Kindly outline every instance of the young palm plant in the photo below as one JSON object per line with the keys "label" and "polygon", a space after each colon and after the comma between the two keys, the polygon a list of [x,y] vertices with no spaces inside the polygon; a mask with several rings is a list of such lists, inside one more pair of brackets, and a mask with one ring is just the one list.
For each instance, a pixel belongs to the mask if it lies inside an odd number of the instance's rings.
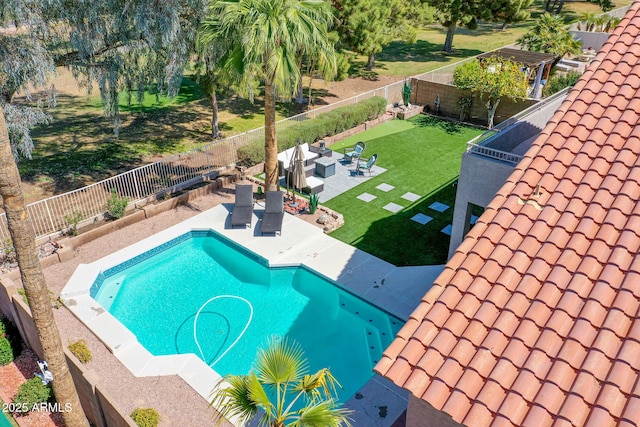
{"label": "young palm plant", "polygon": [[221,417],[247,423],[260,413],[259,426],[282,427],[327,427],[350,426],[349,416],[351,411],[341,407],[336,400],[336,388],[341,386],[328,369],[324,368],[313,374],[308,374],[308,365],[301,347],[297,342],[274,338],[269,341],[266,349],[259,349],[254,367],[248,375],[227,375],[212,393],[213,399],[211,403],[221,414],[219,423],[225,420]]}

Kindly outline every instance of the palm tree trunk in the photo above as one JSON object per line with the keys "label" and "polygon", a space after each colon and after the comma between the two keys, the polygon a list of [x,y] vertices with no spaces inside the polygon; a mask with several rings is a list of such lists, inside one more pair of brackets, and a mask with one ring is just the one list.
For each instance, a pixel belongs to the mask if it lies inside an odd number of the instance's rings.
{"label": "palm tree trunk", "polygon": [[456,29],[457,23],[455,20],[452,20],[450,25],[451,26],[447,27],[447,32],[443,50],[448,53],[452,52],[452,48],[454,35]]}
{"label": "palm tree trunk", "polygon": [[54,376],[52,384],[56,398],[62,408],[72,407],[70,411],[63,412],[64,423],[69,427],[85,427],[89,426],[80,403],[65,357],[61,339],[54,319],[51,301],[35,246],[35,233],[25,207],[19,172],[12,153],[3,110],[0,106],[0,195],[2,199],[2,206],[6,213],[9,232],[15,249],[22,280],[43,352],[49,367]]}
{"label": "palm tree trunk", "polygon": [[278,151],[276,135],[276,116],[275,93],[272,78],[267,78],[265,82],[265,183],[267,191],[274,191],[278,189],[278,164],[277,157]]}
{"label": "palm tree trunk", "polygon": [[219,126],[218,107],[216,91],[212,89],[210,96],[210,100],[212,108],[212,122],[211,120],[212,128],[212,137],[216,139],[220,137]]}

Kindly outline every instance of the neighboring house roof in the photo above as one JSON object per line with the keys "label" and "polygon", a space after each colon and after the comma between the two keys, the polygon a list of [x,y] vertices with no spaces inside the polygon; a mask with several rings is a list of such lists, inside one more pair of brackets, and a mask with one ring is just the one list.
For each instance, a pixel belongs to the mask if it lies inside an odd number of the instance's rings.
{"label": "neighboring house roof", "polygon": [[517,63],[529,66],[535,66],[544,63],[551,62],[556,59],[557,55],[546,53],[533,52],[510,48],[497,49],[497,50],[485,53],[477,56],[478,59],[483,59],[495,56],[510,60]]}
{"label": "neighboring house roof", "polygon": [[462,424],[470,426],[503,425],[548,426],[552,425],[631,426],[640,422],[640,255],[640,66],[640,2],[635,2],[605,45],[445,267],[375,368],[380,373]]}

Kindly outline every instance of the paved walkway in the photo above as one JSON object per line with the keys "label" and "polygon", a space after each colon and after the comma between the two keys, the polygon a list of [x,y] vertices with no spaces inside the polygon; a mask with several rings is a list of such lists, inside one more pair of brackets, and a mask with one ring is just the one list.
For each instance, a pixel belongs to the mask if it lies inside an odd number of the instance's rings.
{"label": "paved walkway", "polygon": [[332,158],[336,161],[335,174],[326,178],[320,178],[325,182],[324,189],[320,194],[321,203],[329,200],[382,173],[386,172],[386,169],[376,165],[373,166],[371,175],[367,172],[362,173],[355,175],[356,163],[350,164],[347,162],[342,161],[342,153],[334,152]]}
{"label": "paved walkway", "polygon": [[[376,165],[373,166],[371,175],[367,172],[355,174],[356,163],[350,164],[347,162],[342,161],[343,154],[338,152],[333,152],[331,159],[335,161],[335,174],[325,178],[314,174],[314,177],[324,182],[324,188],[322,192],[318,193],[321,204],[341,194],[374,177],[386,172],[386,169]],[[281,179],[281,186],[286,187],[284,179]],[[313,169],[313,165],[306,167]]]}

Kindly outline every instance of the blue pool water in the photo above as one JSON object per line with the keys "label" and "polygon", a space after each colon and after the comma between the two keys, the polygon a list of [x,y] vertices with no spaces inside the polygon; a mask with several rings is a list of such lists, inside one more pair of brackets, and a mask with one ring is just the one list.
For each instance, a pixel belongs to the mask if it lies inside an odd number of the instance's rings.
{"label": "blue pool water", "polygon": [[303,346],[311,371],[328,367],[343,386],[339,399],[346,401],[373,376],[372,369],[401,326],[402,321],[361,300],[320,275],[304,267],[286,268],[268,268],[265,260],[212,232],[198,232],[194,231],[102,273],[92,288],[91,295],[132,332],[153,355],[163,355],[194,353],[220,374],[248,374],[254,360],[257,348],[265,345],[268,339],[275,335],[294,339]]}
{"label": "blue pool water", "polygon": [[12,427],[12,424],[9,422],[8,415],[4,414],[5,413],[0,413],[0,427]]}

